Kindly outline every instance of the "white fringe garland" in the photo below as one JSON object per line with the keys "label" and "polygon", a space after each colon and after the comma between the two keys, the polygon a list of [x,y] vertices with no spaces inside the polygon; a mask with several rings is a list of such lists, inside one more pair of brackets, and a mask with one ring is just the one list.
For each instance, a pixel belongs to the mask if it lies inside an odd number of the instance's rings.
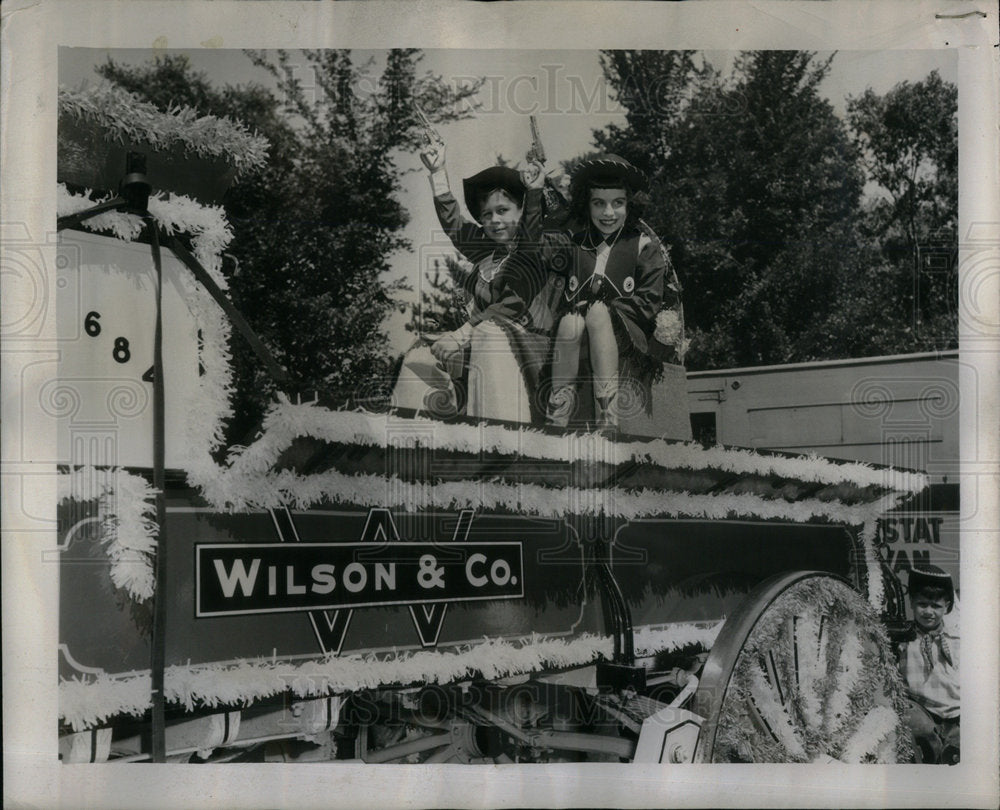
{"label": "white fringe garland", "polygon": [[389,435],[437,450],[476,454],[487,453],[553,461],[619,464],[628,462],[653,464],[667,469],[718,470],[729,473],[779,477],[832,485],[845,483],[861,487],[880,487],[898,494],[914,494],[926,488],[929,478],[923,473],[873,467],[861,462],[837,462],[816,456],[792,457],[762,455],[751,450],[716,447],[705,448],[695,442],[684,444],[657,439],[647,441],[617,442],[600,434],[556,435],[525,427],[517,429],[495,425],[444,424],[435,420],[358,412],[332,412],[313,403],[293,404],[286,399],[278,402],[265,417],[261,439],[248,448],[235,448],[230,460],[231,465],[263,470],[273,464],[296,437],[307,436],[330,442],[385,446]]}
{"label": "white fringe garland", "polygon": [[79,89],[59,88],[59,109],[79,119],[94,121],[104,128],[106,139],[124,143],[128,140],[144,140],[154,148],[165,150],[181,144],[185,152],[208,158],[220,158],[236,168],[239,174],[261,168],[266,162],[269,145],[266,139],[248,131],[244,124],[227,117],[200,114],[191,107],[172,105],[165,113],[126,89],[104,83]]}
{"label": "white fringe garland", "polygon": [[81,501],[96,500],[101,541],[111,562],[109,575],[116,587],[123,588],[135,599],[141,602],[151,597],[154,591],[154,565],[157,528],[155,521],[155,492],[145,479],[116,468],[103,470],[87,466],[58,477],[60,502],[70,499]]}
{"label": "white fringe garland", "polygon": [[[535,636],[517,641],[484,638],[483,642],[456,650],[402,652],[386,656],[354,655],[307,661],[299,664],[272,660],[252,660],[230,665],[172,666],[165,669],[165,694],[168,702],[183,705],[189,712],[197,706],[244,705],[288,691],[298,697],[313,697],[392,685],[452,683],[474,677],[492,680],[546,669],[579,666],[610,658],[614,648],[612,638],[587,634],[568,640]],[[151,707],[149,672],[142,672],[116,678],[103,674],[62,680],[59,686],[60,718],[76,731],[91,728],[119,714],[140,715]],[[722,625],[721,621],[713,626],[691,623],[637,630],[635,651],[642,656],[677,649],[696,642],[710,649]]]}
{"label": "white fringe garland", "polygon": [[793,759],[803,761],[806,757],[806,752],[787,711],[774,697],[773,688],[759,668],[753,667],[750,672],[750,686],[755,707],[784,748]]}
{"label": "white fringe garland", "polygon": [[849,719],[851,695],[858,682],[862,667],[862,647],[859,629],[856,623],[852,621],[843,632],[843,643],[838,658],[839,670],[836,681],[827,703],[827,714],[824,724],[824,732],[827,737],[832,737]]}
{"label": "white fringe garland", "polygon": [[[612,655],[612,639],[585,634],[569,641],[534,636],[518,642],[486,638],[480,643],[454,651],[425,651],[403,652],[389,656],[353,655],[301,663],[267,660],[244,661],[234,665],[172,666],[164,670],[166,700],[192,710],[197,706],[244,705],[288,691],[301,698],[395,685],[451,683],[479,676],[491,680],[539,670],[583,665]],[[149,672],[117,678],[101,674],[91,681],[77,678],[60,682],[60,717],[75,730],[92,727],[120,713],[141,714],[151,706]]]}
{"label": "white fringe garland", "polygon": [[890,735],[894,733],[899,723],[899,718],[891,708],[886,706],[878,706],[867,714],[846,745],[842,759],[845,763],[854,764],[861,763],[865,757],[878,751],[882,742]]}
{"label": "white fringe garland", "polygon": [[724,623],[724,619],[714,623],[679,623],[663,627],[645,626],[636,628],[633,637],[636,656],[649,656],[695,644],[701,645],[705,650],[711,649]]}

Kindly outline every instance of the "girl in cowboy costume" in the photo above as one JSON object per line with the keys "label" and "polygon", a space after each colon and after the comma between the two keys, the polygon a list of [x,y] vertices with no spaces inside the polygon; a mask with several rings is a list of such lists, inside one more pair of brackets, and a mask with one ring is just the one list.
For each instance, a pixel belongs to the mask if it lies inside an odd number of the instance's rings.
{"label": "girl in cowboy costume", "polygon": [[[636,371],[651,364],[651,341],[664,300],[665,252],[656,237],[640,226],[637,196],[643,193],[647,184],[643,173],[622,157],[608,154],[583,161],[571,177],[569,221],[561,233],[546,233],[546,257],[551,267],[567,266],[558,324],[553,346],[552,383],[546,418],[551,425],[566,426],[572,416],[587,412],[585,406],[577,409],[581,349],[586,341],[590,359],[596,424],[605,428],[618,425],[620,379],[644,376]],[[679,287],[667,290],[679,305]],[[569,252],[569,258],[559,256],[560,251]]]}
{"label": "girl in cowboy costume", "polygon": [[522,172],[503,166],[492,166],[462,181],[466,205],[476,222],[464,220],[447,181],[444,143],[432,140],[420,156],[429,172],[439,222],[457,249],[475,266],[462,285],[471,300],[469,321],[457,330],[439,337],[430,348],[433,355],[456,377],[467,376],[467,415],[519,422],[541,422],[545,416],[535,401],[539,375],[547,355],[553,318],[545,296],[546,276],[540,254],[542,171],[534,165]]}
{"label": "girl in cowboy costume", "polygon": [[959,636],[946,622],[945,617],[954,608],[954,587],[950,576],[938,566],[922,565],[909,571],[908,587],[913,623],[910,634],[899,644],[898,657],[901,673],[907,687],[909,702],[906,720],[914,739],[917,762],[951,764],[959,762],[960,711]]}

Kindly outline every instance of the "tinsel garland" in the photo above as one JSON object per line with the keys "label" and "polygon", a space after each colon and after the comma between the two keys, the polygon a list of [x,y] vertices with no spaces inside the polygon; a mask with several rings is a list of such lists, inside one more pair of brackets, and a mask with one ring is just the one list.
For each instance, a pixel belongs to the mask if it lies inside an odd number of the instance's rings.
{"label": "tinsel garland", "polygon": [[59,110],[75,118],[93,122],[101,126],[118,143],[144,141],[155,149],[166,151],[179,144],[186,152],[203,157],[222,158],[241,174],[261,168],[266,161],[268,148],[266,139],[250,133],[242,123],[210,115],[201,115],[190,107],[174,106],[164,112],[125,89],[111,85],[102,84],[75,90],[64,87],[59,88]]}
{"label": "tinsel garland", "polygon": [[[548,669],[580,666],[611,657],[614,643],[610,637],[586,634],[567,640],[534,636],[516,641],[484,638],[481,642],[454,650],[425,650],[400,652],[387,655],[359,654],[295,663],[279,660],[249,660],[231,664],[168,667],[165,671],[165,691],[168,701],[190,711],[198,707],[235,706],[244,705],[288,691],[298,697],[315,697],[334,693],[412,684],[446,684],[477,677],[492,680]],[[75,730],[90,728],[120,714],[140,715],[151,707],[149,672],[140,672],[114,677],[105,674],[64,679],[59,686],[60,719]],[[688,623],[636,630],[636,651],[640,656],[678,649],[695,642],[709,649],[721,628],[721,622],[711,625]]]}
{"label": "tinsel garland", "polygon": [[[266,414],[260,439],[249,447],[233,447],[227,467],[208,465],[191,476],[208,501],[220,509],[270,508],[285,503],[302,509],[323,502],[349,502],[375,506],[371,486],[393,493],[394,502],[382,505],[412,508],[478,508],[496,506],[510,510],[552,515],[553,494],[557,494],[564,510],[580,504],[613,504],[614,514],[630,518],[658,514],[725,519],[735,517],[806,521],[820,519],[860,526],[870,602],[880,608],[885,600],[879,558],[873,546],[878,516],[928,485],[926,474],[874,467],[860,462],[841,463],[817,457],[788,457],[764,455],[747,450],[674,443],[662,440],[618,442],[601,435],[556,435],[526,428],[442,423],[418,417],[405,419],[412,432],[405,435],[406,442],[439,450],[473,454],[488,453],[554,461],[616,464],[645,463],[673,469],[714,469],[733,474],[771,476],[837,486],[844,485],[885,490],[883,497],[863,505],[847,506],[837,501],[835,491],[808,501],[795,502],[735,493],[712,495],[614,490],[553,490],[529,484],[513,485],[478,482],[431,484],[408,484],[389,477],[340,475],[334,471],[306,476],[271,471],[278,459],[296,437],[305,436],[333,443],[386,446],[386,439],[404,420],[392,415],[357,412],[333,412],[312,403],[294,404],[283,398]],[[433,436],[432,445],[423,437]]]}
{"label": "tinsel garland", "polygon": [[80,502],[95,500],[97,504],[97,520],[99,524],[100,540],[111,562],[110,576],[115,586],[124,589],[136,600],[143,601],[151,597],[154,591],[154,562],[157,530],[155,519],[155,492],[145,479],[118,469],[98,469],[90,466],[78,468],[58,478],[60,503],[72,499]]}
{"label": "tinsel garland", "polygon": [[[517,429],[498,425],[443,424],[423,417],[406,418],[405,424],[413,429],[405,438],[419,446],[430,446],[437,450],[470,453],[490,453],[551,461],[621,464],[626,462],[647,463],[674,469],[715,469],[729,473],[768,476],[834,485],[842,483],[863,487],[879,487],[903,495],[915,494],[927,487],[928,477],[922,473],[874,467],[862,462],[839,462],[815,456],[795,457],[762,454],[749,450],[717,447],[705,448],[695,443],[684,444],[656,439],[646,441],[620,442],[599,434],[568,436],[542,432],[525,426]],[[295,437],[305,436],[331,442],[384,446],[387,435],[403,424],[403,418],[388,414],[330,411],[313,403],[293,404],[285,398],[274,405],[265,418],[261,439],[248,448],[235,448],[229,463],[260,469],[262,464],[272,465]],[[430,445],[424,437],[434,436]]]}
{"label": "tinsel garland", "polygon": [[682,648],[691,645],[698,645],[705,650],[710,650],[723,626],[724,620],[716,622],[690,623],[678,623],[663,627],[644,626],[635,628],[633,636],[635,654],[640,657],[649,656]]}
{"label": "tinsel garland", "polygon": [[[490,639],[452,651],[423,650],[385,655],[350,655],[296,663],[278,660],[250,660],[228,665],[172,666],[165,669],[165,692],[168,702],[187,708],[244,705],[288,691],[300,698],[397,685],[451,683],[477,677],[490,680],[546,669],[576,666],[611,657],[613,646],[611,638],[583,634],[570,640],[532,637],[516,642],[500,639]],[[140,715],[151,706],[149,674],[144,672],[121,677],[106,676],[66,679],[60,683],[60,718],[75,730],[92,727],[120,714]]]}
{"label": "tinsel garland", "polygon": [[[831,578],[815,577],[795,584],[772,603],[741,648],[719,715],[714,761],[803,762],[831,759],[854,763],[906,761],[910,753],[904,722],[905,694],[885,632],[875,612],[849,587]],[[771,733],[759,731],[754,714],[762,719]]]}

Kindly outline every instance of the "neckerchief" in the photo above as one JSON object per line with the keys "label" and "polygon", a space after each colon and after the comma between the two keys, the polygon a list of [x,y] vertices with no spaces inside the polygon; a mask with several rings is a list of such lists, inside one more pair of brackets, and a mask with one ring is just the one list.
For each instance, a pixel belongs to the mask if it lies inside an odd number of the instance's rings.
{"label": "neckerchief", "polygon": [[941,659],[954,667],[949,644],[946,637],[941,629],[935,633],[919,631],[921,652],[924,660],[925,668],[925,675],[930,673],[934,667],[933,645],[936,641],[940,650]]}

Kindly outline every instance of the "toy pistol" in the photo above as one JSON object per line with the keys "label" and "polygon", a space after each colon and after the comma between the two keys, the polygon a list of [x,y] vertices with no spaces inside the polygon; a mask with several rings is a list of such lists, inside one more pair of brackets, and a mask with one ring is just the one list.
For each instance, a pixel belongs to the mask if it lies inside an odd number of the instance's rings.
{"label": "toy pistol", "polygon": [[414,110],[418,117],[420,125],[423,127],[426,137],[429,143],[443,143],[443,139],[431,123],[426,114],[420,106],[416,98],[412,100]]}
{"label": "toy pistol", "polygon": [[546,160],[545,152],[539,134],[536,116],[530,114],[529,119],[532,145],[526,156],[528,160],[544,166]]}

